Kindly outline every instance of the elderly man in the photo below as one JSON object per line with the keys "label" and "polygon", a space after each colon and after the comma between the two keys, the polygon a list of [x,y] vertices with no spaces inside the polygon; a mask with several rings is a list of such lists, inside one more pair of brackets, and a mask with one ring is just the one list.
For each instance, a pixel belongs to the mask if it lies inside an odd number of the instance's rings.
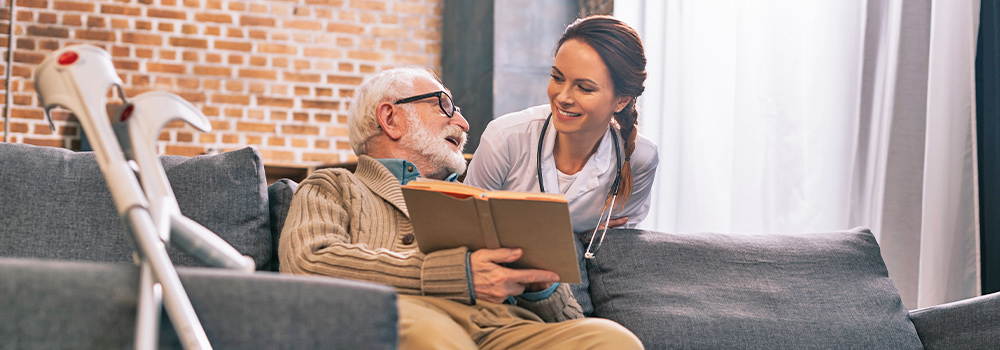
{"label": "elderly man", "polygon": [[375,282],[394,286],[399,293],[400,349],[504,349],[519,348],[542,349],[629,349],[642,347],[637,338],[622,326],[608,320],[585,318],[567,285],[557,283],[559,277],[551,271],[510,269],[501,265],[518,260],[522,253],[516,249],[483,249],[472,252],[462,247],[425,254],[419,253],[400,186],[419,176],[437,179],[453,179],[467,167],[462,152],[469,125],[438,78],[427,70],[412,68],[398,68],[379,73],[369,78],[357,89],[348,113],[351,146],[359,156],[357,170],[353,173],[340,169],[318,170],[300,184],[294,196],[279,245],[282,273],[330,276]]}

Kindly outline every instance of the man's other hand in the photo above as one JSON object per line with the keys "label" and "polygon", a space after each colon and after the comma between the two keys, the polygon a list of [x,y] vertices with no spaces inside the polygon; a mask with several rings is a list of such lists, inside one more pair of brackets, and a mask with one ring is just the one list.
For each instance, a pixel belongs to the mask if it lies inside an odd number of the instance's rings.
{"label": "man's other hand", "polygon": [[521,249],[498,248],[500,249],[481,249],[471,253],[470,260],[474,291],[476,299],[496,303],[501,303],[508,297],[522,294],[525,290],[534,291],[546,289],[559,280],[559,276],[553,272],[544,270],[528,269],[512,269],[499,265],[505,263],[510,263],[519,259],[524,254]]}

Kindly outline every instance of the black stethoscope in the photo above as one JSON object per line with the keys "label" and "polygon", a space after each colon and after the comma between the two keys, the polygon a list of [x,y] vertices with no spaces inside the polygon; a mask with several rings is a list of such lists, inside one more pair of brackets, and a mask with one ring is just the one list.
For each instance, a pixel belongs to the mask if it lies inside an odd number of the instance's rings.
{"label": "black stethoscope", "polygon": [[[603,210],[599,218],[598,223],[605,221],[605,227],[598,244],[599,248],[607,231],[607,226],[611,217],[611,212],[614,206],[619,190],[622,170],[622,160],[619,139],[613,128],[609,125],[612,137],[616,155],[616,163],[617,169],[616,176],[608,195],[612,199],[607,209]],[[550,113],[546,119],[541,130],[538,142],[537,150],[536,167],[538,181],[541,192],[545,192],[543,181],[543,177],[541,165],[543,141],[549,124],[553,115]],[[597,233],[599,227],[595,227],[594,233],[592,235],[585,254],[585,258],[592,259],[596,256],[597,248],[592,252],[590,251]],[[608,216],[605,219],[605,210]]]}

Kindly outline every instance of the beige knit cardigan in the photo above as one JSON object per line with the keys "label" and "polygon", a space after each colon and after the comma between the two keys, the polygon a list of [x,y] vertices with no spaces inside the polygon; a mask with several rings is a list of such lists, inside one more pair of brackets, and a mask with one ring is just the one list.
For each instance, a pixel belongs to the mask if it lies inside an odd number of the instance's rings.
{"label": "beige knit cardigan", "polygon": [[[474,303],[470,293],[466,261],[467,249],[463,247],[426,254],[420,253],[415,240],[405,245],[403,238],[413,232],[398,180],[390,171],[373,158],[361,155],[355,174],[343,169],[322,169],[313,173],[297,187],[279,242],[280,269],[282,273],[329,276],[374,282],[394,286],[400,294],[435,296],[466,304]],[[547,322],[559,321],[583,317],[581,309],[566,284],[561,284],[549,298],[534,302],[517,298],[517,305],[527,308]]]}

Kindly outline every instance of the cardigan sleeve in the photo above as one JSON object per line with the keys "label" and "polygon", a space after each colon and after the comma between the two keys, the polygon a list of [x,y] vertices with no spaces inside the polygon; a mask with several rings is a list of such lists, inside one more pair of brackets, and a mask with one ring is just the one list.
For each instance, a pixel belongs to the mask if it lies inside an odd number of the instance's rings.
{"label": "cardigan sleeve", "polygon": [[294,195],[279,242],[280,269],[282,273],[327,276],[367,281],[394,286],[399,293],[440,297],[466,304],[472,303],[467,274],[466,248],[449,249],[427,254],[420,253],[415,244],[405,245],[401,237],[412,233],[412,227],[404,213],[370,191],[348,172],[321,171],[315,173],[300,184]]}
{"label": "cardigan sleeve", "polygon": [[568,284],[564,283],[560,283],[559,287],[547,298],[536,301],[530,301],[519,296],[514,298],[517,300],[517,305],[525,308],[533,312],[546,322],[558,322],[580,318],[584,318],[582,308],[575,299]]}

